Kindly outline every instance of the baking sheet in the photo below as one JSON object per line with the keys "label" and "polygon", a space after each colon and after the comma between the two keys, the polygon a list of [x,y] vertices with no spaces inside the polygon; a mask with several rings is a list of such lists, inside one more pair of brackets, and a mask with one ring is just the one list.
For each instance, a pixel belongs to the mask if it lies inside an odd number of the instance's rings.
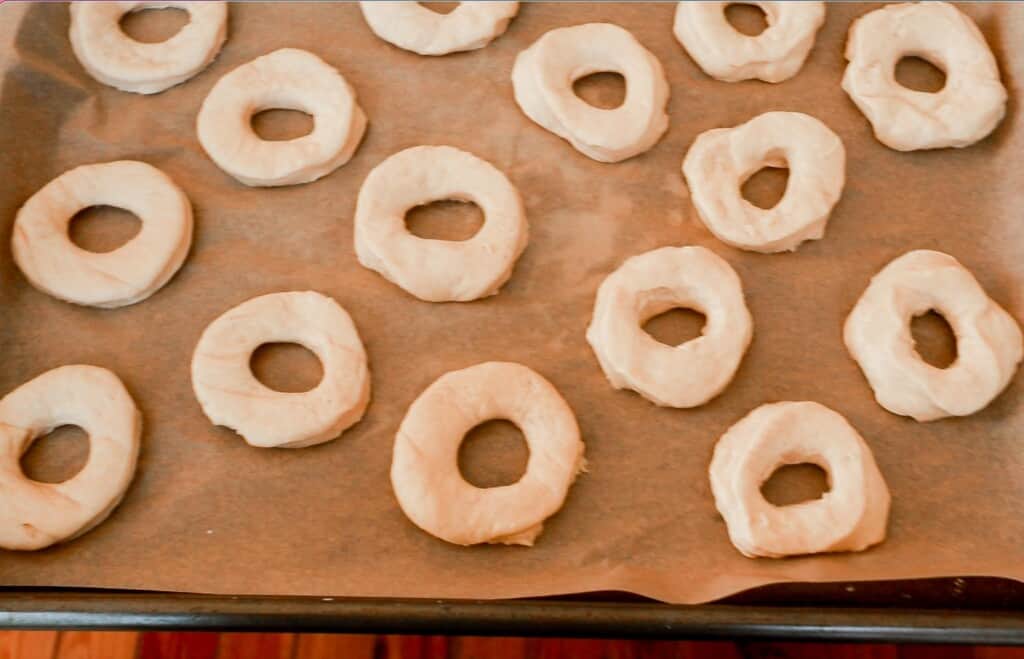
{"label": "baking sheet", "polygon": [[[78,308],[32,290],[9,258],[0,259],[1,392],[61,363],[91,363],[111,368],[125,381],[145,417],[139,472],[123,503],[103,526],[70,544],[32,554],[0,552],[0,584],[12,586],[91,586],[230,594],[492,598],[617,589],[681,603],[704,601],[768,582],[990,575],[1024,579],[1024,415],[1021,376],[986,410],[969,418],[919,424],[880,409],[841,340],[841,323],[873,273],[894,257],[914,248],[942,249],[958,257],[1017,319],[1024,317],[1024,221],[1021,216],[1024,140],[1018,108],[1024,56],[1009,49],[1024,42],[1024,7],[1015,4],[965,5],[991,43],[1011,94],[1008,117],[991,137],[970,149],[904,154],[882,147],[839,86],[844,36],[853,18],[878,5],[834,4],[803,72],[781,85],[715,82],[702,74],[671,36],[672,4],[525,4],[505,35],[481,51],[440,58],[420,58],[376,39],[353,4],[233,4],[229,39],[216,63],[193,80],[157,96],[141,97],[102,86],[86,75],[70,52],[67,5],[0,5],[0,220],[8,234],[17,208],[49,179],[80,163],[139,158],[168,172],[190,196],[196,212],[196,239],[185,266],[167,286],[142,304],[112,311]],[[534,547],[452,547],[416,529],[397,508],[388,479],[391,443],[405,409],[428,384],[448,370],[499,358],[526,363],[554,382],[578,415],[590,466]],[[747,411],[766,401],[814,399],[843,413],[870,443],[894,498],[888,540],[864,554],[749,561],[733,549],[713,505],[705,470],[717,437]],[[257,294],[311,288],[333,296],[351,312],[369,352],[374,397],[364,420],[329,445],[295,451],[251,449],[229,430],[210,426],[192,395],[187,364],[202,329],[224,310]],[[506,172],[525,198],[531,241],[501,295],[469,304],[421,303],[356,263],[351,222],[358,188],[370,169],[393,152],[419,144],[448,144],[472,151]],[[698,410],[666,410],[608,386],[584,338],[596,287],[624,258],[659,246],[702,244],[730,261],[742,278],[755,323],[754,341],[731,387]],[[678,167],[688,145],[706,128],[735,125],[767,110],[800,110],[825,120],[847,145],[848,182],[823,239],[792,254],[759,256],[717,242],[697,221]],[[196,142],[194,123],[199,104],[219,76],[257,56],[285,46],[308,48],[339,69],[354,87],[371,125],[352,162],[314,184],[271,190],[244,188],[215,167]],[[660,58],[671,84],[670,130],[652,151],[622,164],[594,163],[525,118],[513,101],[509,75],[515,54],[551,28],[606,20],[626,27]],[[519,460],[517,445],[495,441],[487,463]]]}

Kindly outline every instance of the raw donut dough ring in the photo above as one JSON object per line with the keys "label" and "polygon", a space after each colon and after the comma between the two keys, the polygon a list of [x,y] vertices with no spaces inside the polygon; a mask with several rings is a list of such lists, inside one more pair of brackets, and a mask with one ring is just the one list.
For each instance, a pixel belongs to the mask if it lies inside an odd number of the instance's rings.
{"label": "raw donut dough ring", "polygon": [[[233,428],[253,447],[303,448],[334,439],[363,416],[370,397],[370,379],[366,354],[354,324],[345,310],[332,299],[316,291],[274,293],[253,298],[227,311],[207,327],[196,346],[191,367],[193,388],[203,410],[212,423]],[[307,392],[289,393],[271,390],[256,379],[250,368],[250,356],[260,345],[280,342],[297,343],[314,353],[323,365],[323,378],[317,386]]]}
{"label": "raw donut dough ring", "polygon": [[[227,34],[228,7],[226,1],[180,2],[158,0],[154,2],[73,2],[70,7],[70,41],[77,59],[91,76],[102,83],[125,91],[143,94],[158,93],[189,79],[207,67],[219,53]],[[157,43],[146,43],[135,41],[121,30],[119,23],[123,16],[136,10],[170,8],[184,9],[189,15],[189,23],[168,40]]]}
{"label": "raw donut dough ring", "polygon": [[359,3],[364,17],[373,32],[382,39],[400,48],[423,55],[434,56],[482,48],[505,32],[511,20],[518,12],[518,2],[496,1],[480,2],[476,1],[462,2],[449,14],[441,14],[433,11],[416,2],[377,0],[363,1]]}
{"label": "raw donut dough ring", "polygon": [[722,81],[733,82],[756,79],[771,83],[781,82],[796,75],[803,65],[814,43],[817,30],[825,23],[825,2],[781,2],[761,1],[745,3],[758,6],[765,14],[768,27],[758,35],[746,35],[736,30],[725,17],[725,9],[731,2],[696,2],[684,0],[677,4],[674,23],[674,33],[676,38],[699,67],[708,75]]}
{"label": "raw donut dough ring", "polygon": [[[760,406],[727,430],[716,445],[710,468],[710,480],[716,506],[726,522],[730,541],[747,557],[778,557],[826,552],[861,551],[884,540],[890,504],[890,494],[869,447],[842,415],[816,402],[781,402]],[[781,465],[815,463],[828,473],[830,488],[820,499],[778,507],[765,500],[759,488]]]}
{"label": "raw donut dough ring", "polygon": [[[845,150],[840,138],[823,123],[805,114],[793,112],[768,112],[736,127],[713,129],[699,135],[685,157],[682,168],[695,207],[701,220],[714,235],[727,244],[745,250],[767,253],[795,250],[803,241],[820,239],[824,234],[827,221],[842,192],[845,178]],[[743,199],[741,185],[761,168],[789,166],[789,180],[783,197],[773,208],[762,209]]]}
{"label": "raw donut dough ring", "polygon": [[[951,416],[970,415],[984,408],[1009,384],[1022,358],[1022,334],[1017,322],[986,294],[972,274],[953,257],[938,251],[916,250],[895,259],[873,277],[867,289],[855,305],[844,326],[844,342],[868,380],[880,405],[893,413],[912,417],[918,421],[929,421]],[[952,328],[957,340],[957,360],[942,370],[924,362],[916,352],[910,326],[911,319],[932,309],[940,312]]]}
{"label": "raw donut dough ring", "polygon": [[[80,305],[113,308],[134,304],[147,298],[162,287],[177,271],[186,257],[192,241],[193,217],[190,202],[180,188],[161,171],[145,163],[134,161],[116,161],[81,166],[64,173],[36,192],[17,213],[12,234],[12,250],[15,261],[32,286],[57,298]],[[82,209],[100,205],[116,206],[134,213],[142,222],[139,233],[117,249],[104,253],[89,252],[73,244],[68,235],[70,220]]]}
{"label": "raw donut dough ring", "polygon": [[[399,429],[394,448],[390,479],[400,506],[412,522],[425,531],[448,542],[461,545],[487,543],[531,545],[542,530],[544,521],[560,509],[571,485],[584,466],[584,448],[574,414],[555,388],[545,378],[519,363],[489,362],[447,373],[430,385],[411,405]],[[494,419],[507,419],[521,428],[530,452],[526,471],[518,482],[505,486],[479,489],[465,481],[459,472],[457,453],[465,434],[480,423]]]}
{"label": "raw donut dough ring", "polygon": [[[202,104],[197,120],[198,138],[203,148],[220,168],[242,183],[252,186],[280,186],[307,183],[318,179],[346,163],[354,153],[364,135],[367,119],[356,101],[355,92],[339,72],[312,53],[294,48],[284,48],[257,58],[229,72],[216,83]],[[264,141],[252,130],[251,119],[256,114],[267,109],[288,109],[302,111],[314,117],[314,128],[310,134],[286,141]]]}
{"label": "raw donut dough ring", "polygon": [[[38,550],[82,535],[105,520],[122,499],[134,475],[141,437],[141,415],[118,377],[106,369],[85,365],[71,365],[50,370],[22,385],[0,400],[0,489],[3,493],[3,504],[0,508],[0,547],[13,550]],[[81,427],[89,436],[90,447],[87,462],[75,476],[61,483],[45,483],[29,480],[21,470],[20,459],[34,441],[57,427],[70,424]]]}
{"label": "raw donut dough ring", "polygon": [[[404,150],[389,157],[370,172],[359,192],[355,220],[355,250],[359,262],[418,298],[431,302],[468,301],[495,294],[508,279],[528,239],[528,225],[519,193],[505,175],[489,163],[467,152],[448,146],[419,146]],[[410,233],[405,226],[405,214],[415,206],[439,200],[457,200],[475,202],[484,212],[484,224],[472,238],[464,241],[449,241],[420,238]]]}
{"label": "raw donut dough ring", "polygon": [[[609,23],[590,23],[551,30],[517,56],[512,75],[516,103],[531,120],[569,142],[584,155],[601,162],[617,162],[642,153],[654,146],[669,126],[665,109],[669,96],[669,88],[660,62],[625,29]],[[626,94],[622,105],[612,110],[591,106],[574,93],[573,82],[596,72],[617,72],[626,79]]]}
{"label": "raw donut dough ring", "polygon": [[[597,356],[603,371],[614,387],[634,390],[657,405],[684,408],[699,406],[721,393],[732,379],[752,338],[752,319],[745,303],[740,279],[728,263],[702,246],[660,248],[628,259],[599,286],[592,322],[587,331],[587,339]],[[704,313],[707,319],[702,335],[678,346],[670,347],[655,340],[642,329],[643,323],[659,314],[677,307],[693,308]]]}
{"label": "raw donut dough ring", "polygon": [[[997,63],[981,32],[971,19],[954,6],[943,1],[890,5],[868,13],[856,20],[850,30],[845,53],[848,63],[841,85],[871,124],[877,139],[890,148],[901,151],[969,146],[990,134],[1005,116],[1007,93],[1001,81]],[[946,76],[945,87],[936,93],[916,91],[902,86],[895,79],[895,66],[904,56],[919,56],[944,69]]]}

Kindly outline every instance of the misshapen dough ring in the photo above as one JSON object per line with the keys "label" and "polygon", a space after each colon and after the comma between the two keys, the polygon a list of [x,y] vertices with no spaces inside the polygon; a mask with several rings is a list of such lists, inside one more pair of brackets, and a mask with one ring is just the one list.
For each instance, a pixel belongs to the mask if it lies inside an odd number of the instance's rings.
{"label": "misshapen dough ring", "polygon": [[[370,399],[370,378],[365,351],[351,318],[333,299],[312,291],[268,294],[251,299],[226,312],[207,327],[196,346],[191,367],[193,388],[205,414],[213,423],[234,429],[251,445],[257,447],[301,448],[332,440],[362,417]],[[256,379],[250,368],[250,356],[260,345],[279,342],[296,343],[313,352],[322,363],[323,377],[317,386],[307,392],[289,393],[271,390]]]}
{"label": "misshapen dough ring", "polygon": [[751,2],[764,12],[768,27],[758,35],[746,35],[736,30],[726,19],[725,10],[730,2],[696,2],[685,0],[677,4],[674,25],[674,33],[678,41],[706,74],[722,81],[733,82],[752,79],[773,83],[781,82],[797,74],[805,61],[815,41],[815,35],[824,22],[826,11],[824,2]]}
{"label": "misshapen dough ring", "polygon": [[[226,38],[228,13],[227,2],[178,2],[160,0],[153,2],[73,2],[70,7],[71,22],[70,39],[73,51],[85,70],[96,80],[124,91],[146,94],[158,93],[187,80],[203,70],[218,54]],[[123,32],[119,23],[124,14],[145,9],[169,7],[182,9],[189,13],[189,23],[168,40],[157,43],[144,43],[136,41]]]}
{"label": "misshapen dough ring", "polygon": [[[709,230],[725,243],[741,249],[767,253],[795,250],[803,241],[819,239],[823,236],[830,213],[840,197],[845,182],[845,150],[840,138],[823,123],[805,114],[793,112],[768,112],[736,127],[709,130],[699,135],[685,157],[682,169],[690,191],[691,198],[701,220]],[[740,187],[752,175],[764,167],[788,167],[791,172],[783,198],[771,209],[760,209],[743,198]]]}
{"label": "misshapen dough ring", "polygon": [[[841,85],[872,125],[876,138],[885,145],[900,151],[968,146],[984,138],[995,129],[1005,115],[1007,92],[1000,79],[997,63],[982,34],[972,20],[953,5],[942,1],[890,5],[868,13],[856,20],[850,30],[845,53],[848,63]],[[916,91],[900,85],[895,78],[895,66],[904,56],[919,56],[942,68],[946,75],[945,87],[936,93]]]}
{"label": "misshapen dough ring", "polygon": [[[522,202],[516,189],[504,174],[489,163],[469,153],[447,146],[420,146],[404,150],[391,156],[372,170],[359,192],[355,221],[355,250],[361,265],[376,271],[414,296],[427,301],[468,301],[495,294],[508,279],[528,240],[528,226]],[[475,202],[483,210],[484,224],[472,238],[464,241],[449,241],[420,238],[407,231],[404,217],[415,206],[438,200],[460,200]]]}
{"label": "misshapen dough ring", "polygon": [[364,18],[377,36],[398,47],[423,55],[434,56],[482,48],[506,31],[509,23],[518,11],[518,2],[496,1],[477,1],[461,2],[451,13],[443,14],[432,11],[416,2],[376,0],[362,0],[360,5]]}
{"label": "misshapen dough ring", "polygon": [[[987,295],[972,274],[953,257],[937,251],[915,250],[895,259],[876,275],[847,318],[844,329],[845,345],[866,376],[880,405],[891,412],[923,421],[973,414],[987,406],[1008,384],[1022,359],[1022,334],[1017,322]],[[947,368],[941,369],[924,362],[916,352],[910,326],[911,318],[934,309],[943,316],[952,328],[957,340],[957,359]]]}
{"label": "misshapen dough ring", "polygon": [[[669,96],[669,88],[660,62],[625,29],[609,23],[591,23],[551,30],[516,57],[512,76],[515,99],[523,111],[531,120],[569,142],[584,155],[601,162],[617,162],[647,151],[660,139],[669,124],[665,109]],[[593,107],[574,94],[573,82],[596,72],[617,72],[626,79],[626,94],[622,105],[612,110]]]}
{"label": "misshapen dough ring", "polygon": [[[82,166],[69,170],[43,187],[24,204],[16,216],[12,238],[14,260],[33,286],[57,298],[81,305],[112,308],[133,304],[149,297],[172,277],[186,258],[192,240],[193,218],[190,201],[168,176],[148,164],[135,161],[118,161]],[[108,205],[131,211],[142,221],[139,233],[119,248],[105,253],[88,252],[75,245],[68,236],[69,221],[82,209],[100,205]]]}
{"label": "misshapen dough ring", "polygon": [[[517,363],[489,362],[445,374],[429,386],[412,404],[400,426],[394,448],[390,479],[402,510],[421,529],[448,542],[461,545],[487,543],[531,545],[542,530],[544,521],[560,509],[572,483],[584,464],[584,447],[573,412],[549,381],[527,367]],[[481,423],[493,419],[507,419],[521,428],[530,452],[526,472],[518,482],[504,487],[478,488],[463,480],[458,467],[458,449],[466,433]]]}
{"label": "misshapen dough ring", "polygon": [[[859,551],[884,540],[890,503],[889,491],[868,446],[853,427],[838,413],[815,402],[782,402],[763,405],[750,413],[730,428],[717,443],[710,467],[710,480],[716,506],[726,522],[730,539],[739,551],[749,557],[778,557],[826,552]],[[779,507],[766,501],[760,490],[763,483],[782,465],[814,463],[828,473],[830,488],[820,499]]]}
{"label": "misshapen dough ring", "polygon": [[[613,387],[633,389],[657,405],[684,408],[701,405],[720,393],[732,379],[752,338],[752,319],[746,306],[740,280],[729,264],[704,247],[689,246],[660,248],[628,259],[600,285],[587,338]],[[656,341],[641,328],[646,321],[668,310],[680,307],[692,308],[703,313],[708,320],[701,336],[673,348]]]}
{"label": "misshapen dough ring", "polygon": [[[0,401],[0,547],[15,550],[36,550],[79,536],[104,521],[122,499],[134,475],[141,436],[141,415],[118,377],[106,369],[84,365],[73,365],[53,369],[20,386]],[[76,475],[62,483],[44,483],[29,480],[21,470],[20,459],[34,440],[63,425],[77,425],[89,435],[90,448],[87,462]]]}
{"label": "misshapen dough ring", "polygon": [[[229,72],[216,83],[203,103],[197,119],[198,138],[204,149],[220,168],[244,184],[252,186],[280,186],[312,182],[348,162],[361,140],[368,121],[357,103],[355,92],[339,72],[312,53],[294,48],[285,48],[257,58]],[[286,141],[265,141],[252,130],[251,119],[256,114],[267,109],[286,109],[302,111],[314,117],[314,128],[310,134]]]}

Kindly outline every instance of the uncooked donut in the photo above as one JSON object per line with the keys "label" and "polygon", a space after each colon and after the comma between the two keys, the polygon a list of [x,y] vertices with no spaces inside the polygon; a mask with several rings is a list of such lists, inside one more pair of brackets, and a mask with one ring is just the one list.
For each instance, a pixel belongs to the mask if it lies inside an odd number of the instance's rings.
{"label": "uncooked donut", "polygon": [[[179,2],[159,0],[152,2],[129,1],[115,2],[73,2],[70,6],[70,40],[74,53],[87,72],[96,80],[124,91],[146,94],[158,93],[187,80],[203,70],[218,54],[226,38],[228,11],[227,2]],[[144,9],[169,7],[183,9],[189,13],[189,23],[168,40],[157,43],[137,42],[122,31],[120,21],[125,14]]]}
{"label": "uncooked donut", "polygon": [[[942,1],[889,5],[866,14],[854,22],[849,33],[845,54],[848,64],[842,80],[843,88],[872,125],[876,138],[885,145],[900,151],[968,146],[984,138],[995,129],[1005,115],[1007,92],[1000,79],[997,63],[982,34],[972,20],[953,5]],[[916,91],[900,85],[895,78],[895,66],[904,56],[919,56],[942,68],[946,75],[945,87],[936,93]]]}
{"label": "uncooked donut", "polygon": [[[244,184],[252,186],[279,186],[306,183],[316,180],[346,163],[352,156],[363,136],[367,121],[356,101],[355,92],[339,72],[312,53],[294,48],[285,48],[257,58],[231,71],[216,83],[203,103],[197,119],[198,138],[203,148],[220,168]],[[254,115],[267,109],[288,109],[302,111],[314,117],[314,128],[310,134],[286,141],[264,141],[252,129],[251,120]]]}
{"label": "uncooked donut", "polygon": [[[505,175],[489,163],[467,152],[447,146],[420,146],[407,149],[391,156],[372,170],[359,192],[355,221],[355,250],[360,264],[379,273],[411,294],[425,301],[469,301],[495,294],[508,279],[528,240],[528,225],[519,193]],[[462,241],[424,239],[409,233],[405,224],[405,214],[415,206],[438,200],[472,201],[481,207],[485,223],[472,238]]]}
{"label": "uncooked donut", "polygon": [[764,12],[768,26],[762,33],[753,36],[740,33],[726,20],[725,11],[730,2],[698,2],[683,0],[677,4],[674,25],[674,34],[681,45],[707,75],[728,82],[756,79],[772,83],[781,82],[797,74],[804,63],[814,43],[816,33],[825,21],[825,2],[781,2],[759,1],[747,3],[757,6]]}
{"label": "uncooked donut", "polygon": [[[542,530],[544,521],[561,508],[570,486],[584,466],[584,447],[573,412],[549,381],[527,367],[517,363],[489,362],[447,373],[430,385],[411,405],[397,432],[390,477],[399,505],[412,522],[425,531],[448,542],[461,545],[487,543],[531,545]],[[526,473],[513,485],[479,489],[465,481],[458,468],[458,449],[466,433],[481,423],[493,419],[507,419],[521,428],[530,452]]]}
{"label": "uncooked donut", "polygon": [[[717,509],[725,520],[731,541],[740,552],[749,557],[778,557],[826,552],[861,551],[884,540],[890,503],[890,494],[869,447],[842,415],[816,402],[781,402],[758,407],[730,428],[716,444],[710,468],[710,481]],[[781,465],[814,463],[828,473],[830,488],[820,499],[778,507],[765,500],[759,488]]]}
{"label": "uncooked donut", "polygon": [[[258,447],[302,448],[332,440],[362,417],[370,399],[370,377],[364,348],[350,316],[332,299],[315,291],[268,294],[251,299],[227,311],[207,327],[196,346],[192,361],[192,382],[195,393],[205,414],[213,423],[235,429],[250,445]],[[260,345],[280,342],[297,343],[314,353],[323,365],[323,378],[317,386],[306,392],[288,393],[271,390],[256,379],[250,368],[250,356]]]}
{"label": "uncooked donut", "polygon": [[[823,123],[805,114],[793,112],[768,112],[736,127],[713,129],[699,135],[685,157],[682,169],[690,191],[691,198],[701,220],[714,235],[727,244],[746,250],[767,253],[795,250],[803,241],[820,239],[824,234],[829,216],[843,189],[845,177],[845,150],[840,138]],[[771,209],[760,209],[743,198],[740,186],[762,167],[785,167],[790,169],[788,185],[782,199]]]}
{"label": "uncooked donut", "polygon": [[364,17],[371,29],[377,36],[398,47],[423,55],[433,56],[478,49],[483,47],[505,32],[509,23],[518,11],[518,2],[496,1],[478,1],[460,2],[457,8],[447,14],[437,13],[416,2],[377,0],[363,1],[359,3]]}
{"label": "uncooked donut", "polygon": [[[626,388],[636,391],[657,405],[684,408],[699,406],[721,393],[733,377],[752,338],[752,319],[745,303],[740,279],[728,263],[706,248],[691,246],[660,248],[628,259],[602,283],[598,291],[593,317],[586,336],[611,384],[618,389]],[[673,348],[658,342],[642,329],[644,322],[663,312],[678,307],[692,308],[703,313],[708,320],[701,336]]]}
{"label": "uncooked donut", "polygon": [[[86,365],[71,365],[50,370],[22,385],[0,400],[0,490],[4,502],[0,509],[0,547],[15,550],[36,550],[82,535],[105,520],[122,499],[134,475],[141,436],[141,417],[131,397],[117,376],[105,369]],[[61,483],[43,483],[28,479],[21,470],[20,459],[36,439],[63,425],[79,425],[89,436],[90,447],[87,462],[75,476]]]}
{"label": "uncooked donut", "polygon": [[[33,286],[53,296],[76,304],[105,308],[121,307],[144,300],[164,285],[182,265],[191,244],[194,218],[189,200],[167,175],[148,164],[135,161],[118,161],[80,166],[66,172],[43,187],[24,204],[16,216],[12,238],[14,260]],[[133,212],[141,221],[141,229],[137,235],[115,250],[104,253],[89,252],[76,246],[68,236],[69,221],[82,209],[101,205],[115,206]]]}
{"label": "uncooked donut", "polygon": [[[525,114],[536,123],[568,141],[584,155],[601,162],[617,162],[647,151],[658,141],[669,125],[665,109],[669,96],[669,88],[660,62],[625,29],[609,23],[590,23],[551,30],[517,56],[512,75],[515,99]],[[612,110],[593,107],[574,94],[573,82],[596,72],[617,72],[626,79],[626,94],[622,105]]]}
{"label": "uncooked donut", "polygon": [[[937,251],[916,250],[897,258],[875,275],[847,319],[844,329],[845,344],[867,378],[880,405],[893,413],[912,417],[919,421],[929,421],[951,416],[970,415],[986,407],[1009,383],[1022,359],[1022,334],[1017,322],[987,295],[972,274],[953,257]],[[911,318],[933,309],[941,313],[952,328],[957,340],[957,360],[942,370],[924,362],[916,352],[910,326]]]}

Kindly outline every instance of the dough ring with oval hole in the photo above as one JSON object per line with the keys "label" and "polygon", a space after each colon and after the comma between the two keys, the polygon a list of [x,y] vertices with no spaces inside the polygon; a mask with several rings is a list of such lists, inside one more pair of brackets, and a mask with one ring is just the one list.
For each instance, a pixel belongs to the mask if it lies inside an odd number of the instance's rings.
{"label": "dough ring with oval hole", "polygon": [[[489,362],[446,373],[430,385],[411,405],[397,432],[391,469],[391,482],[400,506],[411,521],[426,532],[458,546],[485,543],[532,545],[543,529],[543,522],[560,509],[574,480],[584,468],[584,448],[574,414],[557,390],[544,378],[528,367],[516,363]],[[468,483],[459,472],[457,452],[464,437],[473,427],[491,419],[506,419],[520,427],[530,451],[526,471],[518,482],[506,486],[478,488]]]}
{"label": "dough ring with oval hole", "polygon": [[[23,384],[0,400],[0,488],[3,504],[0,508],[0,547],[13,550],[36,550],[80,536],[104,521],[121,501],[135,473],[142,426],[141,416],[129,394],[118,377],[106,369],[85,365],[69,365],[50,370]],[[76,475],[61,483],[46,483],[29,480],[21,470],[20,459],[36,439],[63,425],[77,425],[89,435],[89,453],[86,463]]]}
{"label": "dough ring with oval hole", "polygon": [[[280,186],[307,183],[318,179],[346,163],[353,155],[365,132],[367,118],[357,103],[355,92],[339,72],[315,55],[304,50],[285,48],[257,58],[229,72],[216,83],[202,104],[197,120],[198,138],[203,148],[219,167],[239,181],[249,186]],[[314,127],[311,133],[291,140],[277,141],[263,140],[252,130],[251,121],[255,114],[268,109],[286,109],[304,112],[314,117]]]}
{"label": "dough ring with oval hole", "polygon": [[477,1],[462,2],[449,14],[442,14],[431,10],[417,2],[377,0],[363,1],[359,3],[364,17],[373,32],[382,39],[400,48],[423,55],[436,56],[482,48],[505,32],[510,22],[518,12],[518,2],[498,1],[481,2]]}
{"label": "dough ring with oval hole", "polygon": [[[982,410],[1009,384],[1022,358],[1022,333],[1015,319],[989,297],[971,273],[953,257],[938,251],[916,250],[895,259],[876,274],[846,320],[843,338],[852,357],[856,360],[871,386],[880,405],[893,413],[912,417],[918,421],[929,421],[951,416],[966,416]],[[948,368],[937,368],[923,361],[916,351],[910,325],[912,318],[933,309],[945,318],[956,336],[957,358]]]}
{"label": "dough ring with oval hole", "polygon": [[766,1],[750,2],[765,13],[767,28],[758,35],[746,35],[736,30],[725,17],[725,9],[731,2],[696,2],[684,0],[677,4],[674,23],[674,35],[689,55],[707,75],[726,82],[734,82],[752,79],[773,83],[781,82],[796,75],[803,65],[814,43],[817,31],[824,24],[826,11],[824,2],[774,2]]}
{"label": "dough ring with oval hole", "polygon": [[[12,235],[12,252],[17,265],[34,287],[57,298],[80,305],[107,308],[126,306],[146,299],[163,286],[177,272],[187,255],[192,241],[193,217],[190,202],[180,188],[163,172],[145,163],[134,161],[116,161],[81,166],[64,173],[36,192],[18,211]],[[101,205],[117,207],[134,213],[142,222],[139,233],[122,246],[105,253],[90,252],[75,245],[68,236],[70,220],[82,209]]]}
{"label": "dough ring with oval hole", "polygon": [[[528,225],[519,193],[505,175],[491,164],[470,153],[448,146],[417,146],[392,155],[372,170],[360,189],[355,216],[355,250],[359,262],[416,297],[426,301],[469,301],[495,294],[508,279],[528,239]],[[483,210],[484,224],[472,238],[462,241],[423,239],[406,230],[405,214],[415,206],[441,200],[472,201]]]}
{"label": "dough ring with oval hole", "polygon": [[[745,250],[767,253],[795,250],[803,241],[820,239],[824,234],[829,215],[842,194],[845,178],[845,149],[839,137],[822,122],[805,114],[793,112],[768,112],[736,127],[713,129],[699,135],[685,157],[682,168],[693,203],[701,220],[714,235],[727,244]],[[743,198],[740,187],[751,176],[764,167],[788,167],[791,172],[783,198],[771,209],[760,209]]]}
{"label": "dough ring with oval hole", "polygon": [[[361,419],[369,402],[370,378],[366,354],[356,328],[347,312],[332,299],[316,291],[274,293],[253,298],[227,311],[207,327],[196,346],[191,367],[193,389],[206,416],[215,424],[234,429],[253,447],[303,448],[332,440]],[[273,391],[257,380],[250,368],[250,356],[260,346],[269,343],[296,343],[313,352],[322,364],[323,376],[319,384],[309,391],[297,393]]]}
{"label": "dough ring with oval hole", "polygon": [[[660,62],[625,29],[609,23],[591,23],[550,30],[516,57],[512,74],[515,100],[526,115],[536,123],[567,141],[584,155],[601,162],[618,162],[647,151],[656,144],[668,127],[668,117],[665,110],[669,96],[669,88]],[[624,76],[626,83],[625,98],[621,106],[613,109],[593,107],[575,94],[572,84],[577,80],[597,72],[614,72]]]}
{"label": "dough ring with oval hole", "polygon": [[[813,402],[781,402],[760,406],[729,428],[716,444],[710,467],[710,482],[717,509],[725,520],[730,540],[741,553],[749,557],[779,557],[827,552],[861,551],[884,540],[890,504],[890,494],[869,447],[843,416],[823,405]],[[816,464],[828,473],[829,489],[818,499],[785,506],[775,506],[764,498],[760,489],[778,467],[802,463]]]}
{"label": "dough ring with oval hole", "polygon": [[[680,408],[699,406],[721,393],[732,379],[752,338],[752,319],[746,305],[739,277],[727,262],[702,246],[660,248],[628,259],[602,283],[598,290],[592,321],[586,335],[608,380],[616,389],[629,388],[658,405]],[[646,321],[666,311],[679,307],[692,308],[703,313],[708,320],[701,336],[674,347],[660,343],[641,329]]]}
{"label": "dough ring with oval hole", "polygon": [[[856,20],[850,29],[845,54],[848,63],[842,81],[842,87],[870,122],[877,139],[890,148],[901,151],[969,146],[990,134],[1005,116],[1007,92],[1001,81],[997,63],[983,35],[973,21],[953,5],[941,1],[890,5],[868,13]],[[913,90],[900,85],[895,78],[895,66],[905,56],[918,56],[943,69],[946,75],[945,87],[934,93]]]}
{"label": "dough ring with oval hole", "polygon": [[[179,2],[158,0],[154,2],[73,2],[70,6],[70,41],[75,55],[86,71],[96,80],[124,91],[145,94],[158,93],[189,79],[207,67],[219,53],[227,34],[228,7],[226,2]],[[143,43],[130,38],[120,27],[120,21],[127,13],[152,8],[180,8],[188,13],[190,22],[168,40],[158,43]]]}

